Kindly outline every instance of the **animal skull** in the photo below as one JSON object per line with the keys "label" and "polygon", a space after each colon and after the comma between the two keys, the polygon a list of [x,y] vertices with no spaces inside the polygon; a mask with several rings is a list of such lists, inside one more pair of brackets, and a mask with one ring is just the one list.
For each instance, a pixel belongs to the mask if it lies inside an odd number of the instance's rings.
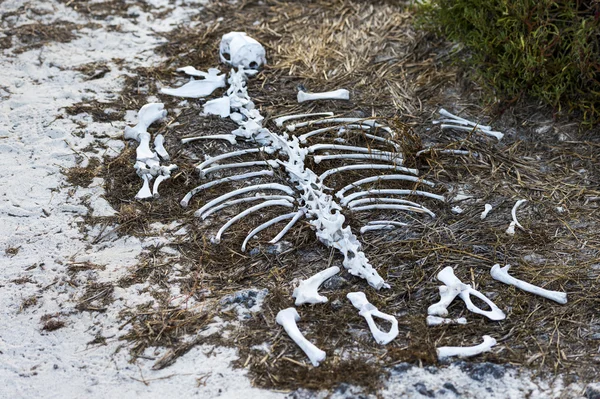
{"label": "animal skull", "polygon": [[237,68],[241,67],[245,69],[256,70],[266,63],[265,49],[258,41],[248,36],[243,32],[230,32],[222,37],[220,45],[220,58],[222,62],[229,64]]}

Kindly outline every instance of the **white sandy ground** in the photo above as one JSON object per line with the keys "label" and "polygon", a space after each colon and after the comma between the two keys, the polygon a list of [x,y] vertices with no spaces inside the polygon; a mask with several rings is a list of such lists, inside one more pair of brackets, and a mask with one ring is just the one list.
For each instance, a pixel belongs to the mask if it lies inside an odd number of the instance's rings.
{"label": "white sandy ground", "polygon": [[[118,330],[118,314],[121,310],[152,300],[140,285],[115,290],[116,301],[103,313],[78,312],[74,307],[86,283],[116,281],[135,265],[144,248],[166,240],[159,237],[142,241],[133,237],[121,238],[95,227],[87,227],[84,235],[79,226],[83,216],[90,212],[98,216],[115,213],[103,198],[102,180],[98,179],[88,188],[69,187],[61,173],[62,169],[76,166],[76,159],[103,155],[82,152],[84,148],[99,141],[108,146],[107,154],[115,155],[123,148],[122,133],[125,123],[100,124],[84,114],[69,119],[61,109],[77,102],[94,99],[105,101],[115,98],[120,89],[120,76],[127,73],[112,62],[112,58],[127,58],[123,68],[152,65],[161,60],[152,50],[162,41],[152,33],[171,29],[201,11],[201,0],[176,0],[177,8],[158,19],[133,7],[131,18],[114,17],[101,22],[102,28],[81,30],[77,39],[69,43],[56,43],[16,55],[7,50],[0,60],[0,207],[0,398],[172,398],[268,398],[325,396],[303,391],[287,394],[253,388],[244,370],[232,369],[230,362],[236,358],[236,350],[203,345],[193,348],[173,365],[159,371],[151,371],[152,361],[146,359],[131,364],[125,343],[117,339],[125,333]],[[382,396],[387,398],[428,397],[432,391],[436,397],[511,398],[580,397],[585,388],[576,384],[564,388],[560,378],[552,381],[534,380],[527,372],[507,371],[500,379],[489,375],[477,382],[460,368],[454,366],[438,370],[414,367],[394,374]],[[6,0],[0,3],[0,14],[15,10],[25,2],[29,7],[8,20],[18,25],[39,21],[47,23],[57,20],[86,24],[85,17],[53,0]],[[112,70],[102,78],[88,81],[72,68],[95,61],[106,61]],[[105,265],[106,269],[77,274],[78,287],[68,283],[67,266],[72,263],[84,261]],[[67,326],[51,332],[43,331],[40,317],[55,313]],[[88,345],[98,334],[108,338],[106,346]],[[147,1],[158,9],[165,9],[170,0]],[[85,123],[85,136],[81,138],[71,134],[80,127],[76,123]],[[37,304],[21,310],[23,299],[37,298]],[[353,388],[335,393],[334,398],[350,397]],[[158,359],[165,349],[152,349],[147,355]],[[120,32],[106,30],[107,24],[121,24]],[[450,381],[461,396],[443,386]],[[12,280],[29,277],[30,281],[19,285]],[[4,251],[10,248],[19,248],[15,257]],[[105,236],[98,244],[91,243],[101,232]],[[49,14],[41,15],[30,10],[48,10]],[[174,289],[171,293],[175,301],[178,294]]]}

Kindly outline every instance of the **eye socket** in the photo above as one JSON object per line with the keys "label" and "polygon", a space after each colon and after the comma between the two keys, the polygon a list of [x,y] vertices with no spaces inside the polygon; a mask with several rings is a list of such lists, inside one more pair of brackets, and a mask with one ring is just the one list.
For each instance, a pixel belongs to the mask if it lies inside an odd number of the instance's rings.
{"label": "eye socket", "polygon": [[249,67],[253,69],[257,69],[258,67],[258,63],[254,61],[252,61],[251,63],[250,61]]}
{"label": "eye socket", "polygon": [[221,54],[224,59],[229,62],[230,60],[231,62],[231,57],[229,53],[228,52],[224,52]]}

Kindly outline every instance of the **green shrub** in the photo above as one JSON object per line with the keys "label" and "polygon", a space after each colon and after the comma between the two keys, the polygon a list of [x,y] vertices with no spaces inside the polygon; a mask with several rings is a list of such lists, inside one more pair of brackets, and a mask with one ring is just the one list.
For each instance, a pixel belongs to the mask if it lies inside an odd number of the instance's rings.
{"label": "green shrub", "polygon": [[513,101],[529,96],[539,98],[558,109],[578,110],[583,113],[583,120],[590,124],[600,120],[600,0],[431,0],[418,6],[420,25],[462,44],[469,50],[467,62],[472,68],[481,83],[504,101]]}

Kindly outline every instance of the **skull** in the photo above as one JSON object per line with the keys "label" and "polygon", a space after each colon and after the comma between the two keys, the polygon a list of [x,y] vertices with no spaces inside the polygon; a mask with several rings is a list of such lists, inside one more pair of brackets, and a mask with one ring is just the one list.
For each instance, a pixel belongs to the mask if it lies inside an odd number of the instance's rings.
{"label": "skull", "polygon": [[241,67],[245,69],[250,69],[257,70],[261,65],[266,64],[265,48],[257,41],[248,36],[243,32],[230,32],[222,37],[220,45],[220,58],[222,62],[232,65],[234,67]]}

